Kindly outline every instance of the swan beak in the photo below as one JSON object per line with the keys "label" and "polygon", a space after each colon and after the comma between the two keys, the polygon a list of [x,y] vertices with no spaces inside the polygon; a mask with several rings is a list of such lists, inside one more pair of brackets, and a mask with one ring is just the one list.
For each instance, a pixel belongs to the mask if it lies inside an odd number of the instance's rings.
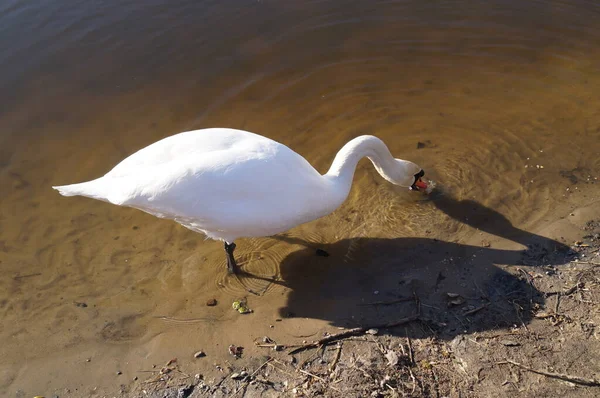
{"label": "swan beak", "polygon": [[423,191],[427,190],[428,184],[423,181],[420,179],[418,179],[415,183],[414,185],[420,190],[424,190]]}
{"label": "swan beak", "polygon": [[420,178],[424,176],[424,172],[422,169],[419,173],[415,174],[415,181],[411,187],[409,188],[412,190],[420,191],[425,193],[428,187],[427,183],[425,182]]}

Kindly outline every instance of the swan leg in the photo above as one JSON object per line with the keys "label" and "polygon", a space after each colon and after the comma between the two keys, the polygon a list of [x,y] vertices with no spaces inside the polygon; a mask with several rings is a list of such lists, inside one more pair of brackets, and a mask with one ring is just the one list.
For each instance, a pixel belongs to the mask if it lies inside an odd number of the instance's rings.
{"label": "swan leg", "polygon": [[236,262],[233,254],[236,246],[233,242],[231,243],[225,242],[224,245],[227,257],[227,267],[228,271],[230,274],[234,274],[238,273],[239,268]]}

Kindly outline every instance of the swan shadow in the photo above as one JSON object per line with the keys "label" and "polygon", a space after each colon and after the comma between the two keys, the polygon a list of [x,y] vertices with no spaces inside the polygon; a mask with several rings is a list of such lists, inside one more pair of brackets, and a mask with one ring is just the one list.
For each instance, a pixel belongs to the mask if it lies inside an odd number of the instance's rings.
{"label": "swan shadow", "polygon": [[[436,195],[429,199],[435,207],[454,219],[494,235],[517,242],[525,247],[521,250],[509,250],[463,244],[422,237],[385,239],[381,238],[366,238],[346,239],[330,244],[317,245],[285,236],[273,237],[291,243],[302,244],[304,248],[290,254],[281,262],[279,283],[290,289],[286,305],[278,311],[282,317],[311,318],[325,320],[333,326],[350,327],[386,324],[418,312],[424,321],[411,329],[411,337],[430,336],[433,332],[437,337],[450,339],[460,334],[524,325],[530,322],[533,308],[545,302],[544,294],[536,289],[526,272],[509,273],[497,265],[560,265],[568,263],[572,253],[569,247],[557,241],[516,228],[503,215],[472,200],[456,200],[446,195]],[[403,327],[385,331],[403,334]],[[329,256],[317,255],[315,250],[324,250]],[[407,299],[412,297],[417,297],[418,301]]]}

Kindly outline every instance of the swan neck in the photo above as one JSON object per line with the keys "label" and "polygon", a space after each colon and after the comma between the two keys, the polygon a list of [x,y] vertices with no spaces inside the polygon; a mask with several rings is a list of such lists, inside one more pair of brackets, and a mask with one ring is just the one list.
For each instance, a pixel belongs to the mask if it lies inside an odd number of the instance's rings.
{"label": "swan neck", "polygon": [[384,178],[389,179],[387,171],[392,169],[395,160],[386,145],[378,138],[374,136],[360,136],[350,141],[337,153],[331,166],[325,177],[332,181],[341,189],[343,188],[347,195],[349,193],[356,167],[359,161],[364,157],[368,157],[374,165],[377,170]]}

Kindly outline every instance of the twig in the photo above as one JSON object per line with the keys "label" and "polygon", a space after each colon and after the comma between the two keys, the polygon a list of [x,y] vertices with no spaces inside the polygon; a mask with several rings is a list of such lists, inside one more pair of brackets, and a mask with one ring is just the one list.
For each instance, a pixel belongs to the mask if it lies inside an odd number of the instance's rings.
{"label": "twig", "polygon": [[410,367],[409,366],[408,370],[413,383],[411,394],[411,395],[414,394],[415,390],[417,386],[417,382],[415,377]]}
{"label": "twig", "polygon": [[579,282],[573,286],[565,291],[564,292],[558,291],[545,293],[546,297],[548,297],[552,295],[556,295],[567,296],[572,294],[578,290],[579,289],[584,287],[584,283],[583,282]]}
{"label": "twig", "polygon": [[596,266],[600,266],[600,263],[591,262],[583,261],[577,261],[576,264],[588,264]]}
{"label": "twig", "polygon": [[407,298],[402,298],[394,300],[388,301],[375,301],[377,302],[363,303],[357,305],[359,306],[365,306],[386,305],[392,305],[397,303],[410,301],[414,301],[414,297],[405,297]]}
{"label": "twig", "polygon": [[309,372],[302,369],[296,369],[300,372],[304,374],[314,378],[325,383],[326,386],[336,391],[340,392],[341,390],[329,384],[328,383],[327,381],[319,376],[313,374]]}
{"label": "twig", "polygon": [[562,380],[581,385],[599,387],[600,385],[600,380],[594,379],[583,378],[578,376],[574,376],[566,374],[549,372],[534,369],[514,361],[510,360],[505,360],[507,361],[498,362],[498,364],[511,364],[519,367],[525,370],[538,374],[545,376]]}
{"label": "twig", "polygon": [[363,334],[370,329],[391,328],[409,323],[419,319],[419,315],[412,315],[398,321],[380,325],[361,327],[351,329],[335,334],[330,335],[317,341],[305,344],[289,352],[290,356],[308,349],[313,348],[349,337]]}
{"label": "twig", "polygon": [[520,314],[520,310],[524,309],[514,301],[510,302],[512,303],[516,313],[517,317],[526,331],[529,333],[529,330],[527,326],[524,322]]}
{"label": "twig", "polygon": [[412,347],[411,340],[408,334],[408,331],[405,327],[405,332],[407,336],[407,340],[408,352],[409,356],[410,364],[414,364],[413,350]]}
{"label": "twig", "polygon": [[[274,359],[270,357],[268,359],[251,374],[245,379],[247,380],[252,379],[253,375],[254,376],[263,368],[270,362]],[[238,388],[233,394],[232,397],[234,396],[245,387],[247,387],[248,383],[246,380],[246,383]]]}
{"label": "twig", "polygon": [[23,275],[17,275],[13,277],[14,280],[18,280],[24,278],[25,278],[42,275],[41,271],[36,273],[29,274]]}
{"label": "twig", "polygon": [[[301,368],[303,368],[308,362],[313,360],[319,353],[323,348],[324,350],[324,346],[320,346],[318,350],[312,355],[308,357],[304,360],[302,362],[298,367]],[[321,357],[322,359],[322,356]]]}
{"label": "twig", "polygon": [[464,315],[466,316],[471,315],[489,306],[492,303],[486,303],[474,309],[468,311],[463,314]]}
{"label": "twig", "polygon": [[254,344],[258,347],[269,348],[275,349],[277,352],[279,347],[280,348],[282,349],[285,348],[290,348],[299,347],[302,345],[288,345],[272,343],[264,343],[266,344],[260,343],[256,343]]}
{"label": "twig", "polygon": [[334,371],[337,364],[339,360],[341,353],[342,346],[342,342],[338,342],[337,345],[336,353],[333,361],[330,365],[329,367],[329,371],[330,373]]}

